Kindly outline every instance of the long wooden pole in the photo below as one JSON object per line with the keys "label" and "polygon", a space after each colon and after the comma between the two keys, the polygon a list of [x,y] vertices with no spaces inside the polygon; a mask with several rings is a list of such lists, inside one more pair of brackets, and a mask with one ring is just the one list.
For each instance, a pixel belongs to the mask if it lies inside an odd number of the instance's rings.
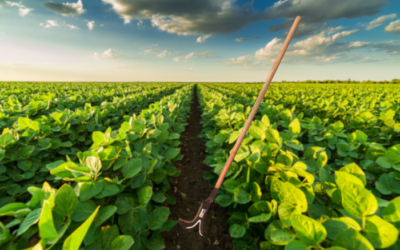
{"label": "long wooden pole", "polygon": [[203,231],[205,219],[206,214],[214,200],[222,183],[231,164],[239,148],[256,113],[259,106],[263,99],[276,71],[297,28],[301,19],[299,15],[295,20],[293,25],[289,32],[285,41],[270,72],[251,112],[240,134],[219,178],[209,197],[201,204],[195,217],[192,221],[182,220],[184,219],[179,218],[179,225],[182,227],[187,229],[192,228],[199,224],[199,234],[203,236]]}
{"label": "long wooden pole", "polygon": [[239,148],[247,132],[256,113],[275,74],[286,51],[301,20],[301,16],[297,16],[291,28],[281,49],[271,69],[269,74],[259,95],[244,126],[237,140],[227,161],[225,165],[215,186],[216,189],[219,189],[222,183]]}

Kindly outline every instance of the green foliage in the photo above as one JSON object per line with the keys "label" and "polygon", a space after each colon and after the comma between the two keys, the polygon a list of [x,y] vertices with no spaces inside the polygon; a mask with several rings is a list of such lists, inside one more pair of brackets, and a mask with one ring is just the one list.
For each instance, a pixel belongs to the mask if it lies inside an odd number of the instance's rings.
{"label": "green foliage", "polygon": [[[216,203],[229,208],[229,231],[236,249],[340,249],[375,249],[394,248],[399,236],[400,204],[396,195],[400,194],[400,115],[398,87],[388,86],[318,86],[279,84],[270,87],[246,135],[216,199]],[[229,153],[241,130],[260,90],[260,85],[210,84],[201,84],[198,91],[202,112],[203,136],[206,140],[208,155],[205,162],[216,175],[211,175],[207,178],[215,183],[220,172],[219,166],[223,166]],[[217,140],[222,135],[225,139]]]}
{"label": "green foliage", "polygon": [[[34,102],[14,94],[10,94],[8,106],[4,106],[0,116],[6,114],[5,121],[12,115],[18,117],[11,122],[0,124],[4,128],[0,140],[1,149],[0,156],[0,216],[2,216],[0,249],[13,249],[18,243],[18,249],[26,249],[30,247],[37,249],[68,249],[72,250],[85,249],[122,250],[137,249],[164,249],[165,245],[160,232],[171,230],[177,221],[168,221],[170,213],[168,208],[161,206],[162,201],[174,202],[175,197],[170,197],[165,193],[170,189],[169,176],[179,176],[180,171],[173,166],[171,162],[181,159],[179,144],[180,135],[184,130],[189,112],[194,88],[193,84],[165,84],[134,85],[130,84],[114,85],[94,84],[82,91],[54,86],[48,92],[52,98],[47,100],[45,96],[32,94],[32,99],[45,99],[46,107],[37,107],[37,114],[26,107]],[[32,237],[40,237],[40,241],[34,246],[29,245]],[[28,116],[22,116],[21,107]],[[25,90],[35,93],[34,88]]]}

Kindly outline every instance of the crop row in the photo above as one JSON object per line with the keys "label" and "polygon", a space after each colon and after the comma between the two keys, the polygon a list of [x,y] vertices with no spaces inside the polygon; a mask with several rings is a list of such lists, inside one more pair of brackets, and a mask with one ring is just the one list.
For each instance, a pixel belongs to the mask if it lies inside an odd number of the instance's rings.
{"label": "crop row", "polygon": [[[58,147],[67,141],[52,139],[46,141],[40,140],[40,135],[32,136],[32,140],[38,138],[37,145],[28,145],[34,148],[26,159],[19,159],[12,164],[1,166],[4,176],[18,168],[21,173],[4,182],[12,182],[11,186],[3,186],[0,210],[0,216],[6,216],[1,219],[0,227],[2,232],[1,249],[26,249],[29,245],[33,249],[122,249],[156,250],[165,248],[160,232],[170,230],[177,221],[167,221],[170,212],[167,207],[161,206],[164,202],[175,203],[175,197],[165,193],[170,188],[168,176],[177,176],[180,172],[170,163],[180,158],[179,141],[180,135],[184,130],[193,93],[193,85],[187,85],[177,89],[171,95],[161,92],[160,97],[166,95],[162,99],[151,104],[138,115],[121,115],[119,119],[120,125],[116,128],[91,132],[91,147],[71,149],[64,152],[52,152],[52,158],[45,157],[35,160],[39,154],[33,155],[38,147],[48,147],[41,152],[47,152],[59,142]],[[40,122],[19,119],[17,123],[19,131],[4,130],[0,140],[8,145],[17,144],[23,137],[16,138],[16,134],[22,134],[36,126],[41,133],[43,127]],[[21,187],[18,177],[32,171],[34,180],[30,183],[28,178]],[[9,157],[9,148],[5,149],[4,157]],[[12,135],[12,139],[5,138],[7,134]],[[118,111],[122,107],[116,107],[114,111]],[[40,172],[47,178],[40,177]]]}
{"label": "crop row", "polygon": [[[347,110],[352,110],[365,108],[374,116],[379,115],[372,125],[366,122],[356,127],[353,121],[358,121],[363,111],[353,113],[351,119],[338,119],[327,113],[320,117],[307,105],[302,106],[290,102],[290,91],[295,91],[293,86],[287,90],[281,89],[281,100],[266,97],[239,150],[216,199],[217,204],[229,208],[230,235],[234,238],[233,243],[236,249],[288,249],[395,249],[400,246],[398,240],[400,225],[400,199],[395,197],[400,194],[400,149],[398,133],[394,127],[398,114],[397,100],[390,100],[390,105],[380,98],[377,107],[361,100],[357,95],[364,95],[349,87],[345,100],[335,96],[321,97],[325,106],[326,100],[332,99],[332,103],[348,101],[343,107]],[[239,85],[229,85],[229,90],[223,85],[200,85],[198,95],[203,112],[202,116],[204,129],[202,135],[207,141],[206,146],[208,155],[205,163],[213,169],[204,176],[214,182],[219,175],[249,113],[255,98],[245,98],[243,87]],[[322,91],[318,85],[308,91],[316,95]],[[307,94],[314,104],[318,104],[311,94]],[[356,104],[352,106],[350,101],[357,99]],[[379,96],[379,93],[373,93],[369,96]],[[385,95],[391,95],[385,89]],[[383,138],[383,133],[387,133],[387,137]]]}

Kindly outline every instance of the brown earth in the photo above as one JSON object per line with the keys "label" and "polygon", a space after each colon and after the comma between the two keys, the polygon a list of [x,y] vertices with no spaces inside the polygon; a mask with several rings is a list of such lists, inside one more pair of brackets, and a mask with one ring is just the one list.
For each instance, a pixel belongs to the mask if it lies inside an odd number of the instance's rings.
{"label": "brown earth", "polygon": [[[170,178],[171,185],[171,189],[176,198],[176,204],[169,206],[171,212],[170,219],[177,220],[180,218],[187,220],[192,220],[196,214],[200,205],[209,195],[213,189],[202,176],[210,169],[204,162],[206,155],[205,151],[206,147],[202,138],[196,137],[201,133],[202,127],[200,123],[201,114],[196,87],[191,108],[191,114],[188,120],[188,125],[183,135],[185,136],[181,141],[181,153],[184,157],[182,160],[174,162],[175,167],[181,170],[180,176],[176,178]],[[203,236],[199,236],[199,230],[198,226],[192,229],[185,229],[177,225],[169,232],[164,232],[163,237],[166,243],[166,250],[173,250],[177,249],[184,250],[228,250],[233,249],[228,229],[229,229],[227,209],[220,206],[214,203],[207,213],[205,221]]]}

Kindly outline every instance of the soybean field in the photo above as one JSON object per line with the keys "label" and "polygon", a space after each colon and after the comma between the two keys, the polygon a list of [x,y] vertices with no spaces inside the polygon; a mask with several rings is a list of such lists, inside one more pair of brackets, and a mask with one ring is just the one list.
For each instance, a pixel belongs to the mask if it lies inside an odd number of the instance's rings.
{"label": "soybean field", "polygon": [[198,229],[185,230],[176,225],[179,217],[190,217],[211,191],[218,178],[261,89],[262,84],[216,83],[0,83],[0,250],[22,249],[147,250],[177,249],[186,250],[216,249],[257,250],[283,249],[288,250],[327,249],[335,250],[352,249],[400,249],[400,143],[400,86],[396,84],[327,84],[275,83],[271,85],[234,160],[207,218],[204,237],[198,235]]}

